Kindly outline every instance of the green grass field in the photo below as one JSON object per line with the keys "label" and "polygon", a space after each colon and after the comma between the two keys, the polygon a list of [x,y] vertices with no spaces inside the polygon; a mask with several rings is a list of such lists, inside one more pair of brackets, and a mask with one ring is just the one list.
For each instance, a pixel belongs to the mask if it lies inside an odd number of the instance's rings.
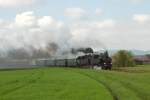
{"label": "green grass field", "polygon": [[115,71],[100,71],[84,69],[59,68],[46,68],[38,69],[22,70],[18,70],[0,71],[0,100],[150,100],[150,66],[140,66],[142,67],[128,68],[122,68],[118,69]]}

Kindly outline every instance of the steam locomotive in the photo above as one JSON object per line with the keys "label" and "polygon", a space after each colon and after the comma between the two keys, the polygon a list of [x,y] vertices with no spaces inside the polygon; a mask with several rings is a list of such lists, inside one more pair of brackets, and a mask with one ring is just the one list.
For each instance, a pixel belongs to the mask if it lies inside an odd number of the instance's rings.
{"label": "steam locomotive", "polygon": [[98,54],[99,53],[92,53],[86,54],[82,56],[78,56],[77,58],[71,59],[62,59],[46,60],[38,60],[36,61],[36,65],[41,66],[47,66],[51,67],[49,66],[56,67],[54,66],[63,67],[72,67],[87,68],[94,68],[94,66],[100,67],[105,70],[111,70],[112,66],[112,61],[111,57],[109,57],[107,50],[106,52]]}

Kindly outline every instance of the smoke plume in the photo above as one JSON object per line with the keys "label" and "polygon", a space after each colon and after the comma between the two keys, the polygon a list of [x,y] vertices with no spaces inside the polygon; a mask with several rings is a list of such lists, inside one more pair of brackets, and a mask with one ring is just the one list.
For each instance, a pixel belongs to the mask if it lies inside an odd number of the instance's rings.
{"label": "smoke plume", "polygon": [[[14,59],[18,59],[41,58],[45,58],[54,57],[58,55],[62,55],[67,54],[70,52],[71,48],[87,47],[91,46],[96,47],[97,45],[101,46],[101,41],[100,43],[99,38],[95,38],[95,36],[93,36],[89,37],[90,35],[91,34],[85,31],[83,26],[79,27],[72,25],[72,28],[68,26],[62,22],[57,20],[50,16],[35,16],[33,12],[25,12],[23,13],[17,14],[14,20],[9,20],[11,21],[5,20],[0,19],[0,56],[2,57],[6,57]],[[77,50],[74,49],[74,53],[77,52],[81,52],[86,53],[87,50],[85,50],[81,48]],[[79,34],[79,33],[83,33],[84,34]],[[88,32],[92,32],[92,29],[91,31]]]}

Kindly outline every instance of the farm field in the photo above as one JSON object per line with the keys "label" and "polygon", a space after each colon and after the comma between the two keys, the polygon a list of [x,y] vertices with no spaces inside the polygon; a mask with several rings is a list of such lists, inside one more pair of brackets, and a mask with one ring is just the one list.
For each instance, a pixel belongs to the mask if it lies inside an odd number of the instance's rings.
{"label": "farm field", "polygon": [[142,66],[131,68],[121,68],[114,71],[105,71],[99,70],[101,71],[86,69],[82,69],[62,68],[43,68],[39,69],[17,70],[1,70],[0,73],[0,100],[150,100],[150,66],[148,65],[146,66]]}

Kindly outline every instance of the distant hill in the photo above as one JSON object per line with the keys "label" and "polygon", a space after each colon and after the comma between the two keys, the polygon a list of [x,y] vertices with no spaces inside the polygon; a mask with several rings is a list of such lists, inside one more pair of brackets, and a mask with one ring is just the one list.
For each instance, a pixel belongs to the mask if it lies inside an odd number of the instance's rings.
{"label": "distant hill", "polygon": [[143,55],[150,54],[150,51],[138,50],[131,50],[131,52],[135,55]]}
{"label": "distant hill", "polygon": [[[133,50],[127,50],[130,51],[135,55],[143,55],[150,54],[150,51],[140,50],[135,50],[137,49]],[[110,50],[112,49],[108,50],[110,55],[112,55],[118,51],[116,48],[116,50],[114,49]]]}

